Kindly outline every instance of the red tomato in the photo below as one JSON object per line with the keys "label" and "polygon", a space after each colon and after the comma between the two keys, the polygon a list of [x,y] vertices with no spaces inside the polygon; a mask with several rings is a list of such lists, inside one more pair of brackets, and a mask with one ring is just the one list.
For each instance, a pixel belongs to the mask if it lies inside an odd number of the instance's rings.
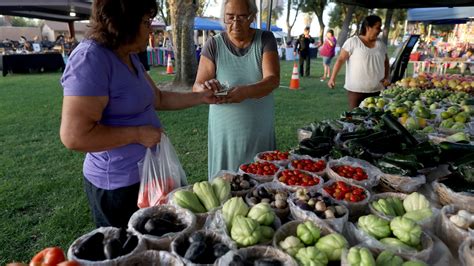
{"label": "red tomato", "polygon": [[81,265],[77,262],[72,260],[68,261],[65,261],[58,264],[56,265],[59,266],[79,266]]}
{"label": "red tomato", "polygon": [[66,260],[64,253],[62,249],[58,247],[51,247],[43,250],[36,254],[33,258],[30,263],[30,266],[54,266]]}

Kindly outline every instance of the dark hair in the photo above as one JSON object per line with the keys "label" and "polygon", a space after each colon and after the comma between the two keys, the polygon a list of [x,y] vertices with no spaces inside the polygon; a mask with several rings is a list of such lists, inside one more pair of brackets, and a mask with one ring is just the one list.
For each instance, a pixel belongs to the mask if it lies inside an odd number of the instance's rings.
{"label": "dark hair", "polygon": [[363,21],[360,28],[359,35],[365,35],[366,33],[367,27],[372,27],[378,22],[382,23],[382,19],[378,16],[374,15],[369,15],[371,16],[367,16]]}
{"label": "dark hair", "polygon": [[304,29],[304,30],[308,30],[309,32],[310,28],[309,25],[308,27],[307,25]]}
{"label": "dark hair", "polygon": [[334,35],[334,31],[331,29],[330,28],[327,32],[331,33],[332,35],[333,37]]}
{"label": "dark hair", "polygon": [[113,50],[124,44],[132,43],[138,36],[143,17],[149,14],[151,18],[155,17],[157,13],[157,5],[155,0],[94,0],[90,20],[90,28],[86,36],[86,37],[94,40],[104,46]]}

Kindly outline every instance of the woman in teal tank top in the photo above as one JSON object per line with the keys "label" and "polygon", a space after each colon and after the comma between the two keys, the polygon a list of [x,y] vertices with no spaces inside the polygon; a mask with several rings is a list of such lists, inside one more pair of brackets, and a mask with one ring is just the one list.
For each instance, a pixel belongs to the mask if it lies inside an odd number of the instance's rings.
{"label": "woman in teal tank top", "polygon": [[251,162],[258,152],[276,149],[274,122],[274,100],[272,91],[279,86],[280,70],[276,42],[272,33],[250,28],[258,10],[254,0],[241,1],[237,0],[227,0],[223,2],[222,15],[226,27],[226,31],[215,36],[205,44],[200,61],[196,81],[193,87],[194,92],[209,89],[216,91],[222,90],[222,84],[228,85],[227,95],[221,96],[219,104],[211,105],[209,111],[208,138],[208,174],[210,180],[219,170],[228,170],[237,171],[239,164]]}

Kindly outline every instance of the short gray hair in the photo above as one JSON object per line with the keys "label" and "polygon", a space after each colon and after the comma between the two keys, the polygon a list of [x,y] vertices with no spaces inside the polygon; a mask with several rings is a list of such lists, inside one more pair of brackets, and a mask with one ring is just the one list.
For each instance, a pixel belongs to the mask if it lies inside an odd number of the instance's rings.
{"label": "short gray hair", "polygon": [[[255,0],[241,0],[241,2],[246,2],[249,10],[250,15],[254,16],[258,13],[258,9]],[[231,0],[224,0],[221,6],[221,21],[222,25],[224,25],[223,20],[224,22],[225,11],[225,7],[228,3]]]}

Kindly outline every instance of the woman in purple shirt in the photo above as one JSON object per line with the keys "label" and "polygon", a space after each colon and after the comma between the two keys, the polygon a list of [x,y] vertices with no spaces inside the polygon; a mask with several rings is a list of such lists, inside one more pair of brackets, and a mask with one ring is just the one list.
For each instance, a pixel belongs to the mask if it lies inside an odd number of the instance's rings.
{"label": "woman in purple shirt", "polygon": [[60,136],[63,143],[67,148],[87,153],[83,167],[85,188],[96,226],[107,226],[126,227],[131,214],[136,211],[139,186],[139,176],[137,163],[144,157],[146,147],[152,147],[160,142],[161,124],[155,110],[172,110],[181,109],[205,103],[216,103],[216,99],[211,90],[191,93],[181,93],[160,91],[145,70],[136,54],[146,48],[152,20],[157,12],[156,0],[95,0],[93,6],[90,22],[91,27],[86,37],[72,53],[61,80],[64,91]]}

